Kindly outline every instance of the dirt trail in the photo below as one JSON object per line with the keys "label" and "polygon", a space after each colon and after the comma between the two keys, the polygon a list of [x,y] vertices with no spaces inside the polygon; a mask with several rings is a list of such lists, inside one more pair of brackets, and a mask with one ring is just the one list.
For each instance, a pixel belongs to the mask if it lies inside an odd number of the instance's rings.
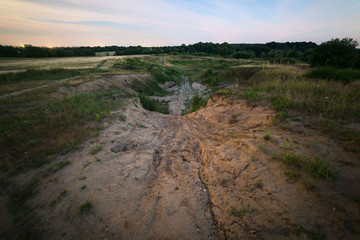
{"label": "dirt trail", "polygon": [[[112,120],[104,123],[104,129],[98,137],[82,144],[76,151],[60,156],[52,164],[67,160],[72,163],[50,176],[41,179],[38,194],[28,203],[35,209],[34,213],[38,217],[34,227],[43,234],[44,239],[312,239],[360,239],[360,205],[351,200],[351,196],[360,196],[359,154],[343,150],[342,145],[312,129],[306,128],[300,123],[292,123],[286,128],[280,129],[272,125],[271,118],[274,112],[265,107],[252,105],[240,100],[236,101],[221,97],[212,97],[206,108],[185,116],[165,115],[144,110],[138,101],[130,98],[125,108],[113,113]],[[293,151],[310,155],[317,151],[327,151],[339,171],[339,179],[333,183],[320,179],[315,192],[308,192],[301,181],[289,182],[284,175],[285,165],[272,157],[272,153],[281,154],[284,143],[293,141]],[[127,87],[129,78],[148,76],[123,76],[110,78],[103,81],[123,81],[122,85]],[[263,151],[258,145],[263,142],[265,133],[271,133],[271,141],[267,141]],[[89,200],[93,207],[81,213],[81,206]],[[30,180],[31,172],[21,178]],[[36,171],[45,171],[50,166],[45,166]],[[60,197],[62,190],[69,191]],[[97,147],[99,152],[90,154]]]}

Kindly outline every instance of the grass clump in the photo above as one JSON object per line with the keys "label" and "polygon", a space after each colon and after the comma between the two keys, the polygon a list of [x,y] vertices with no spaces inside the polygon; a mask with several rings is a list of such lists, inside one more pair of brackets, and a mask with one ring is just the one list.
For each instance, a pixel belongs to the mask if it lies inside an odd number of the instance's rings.
{"label": "grass clump", "polygon": [[99,145],[96,145],[95,147],[91,149],[90,154],[93,155],[94,155],[103,150],[103,146]]}
{"label": "grass clump", "polygon": [[261,189],[263,188],[264,184],[261,179],[257,180],[255,183],[255,187]]}
{"label": "grass clump", "polygon": [[92,202],[88,201],[85,202],[79,206],[79,212],[81,215],[84,214],[88,213],[93,207],[93,206]]}
{"label": "grass clump", "polygon": [[197,93],[196,93],[191,100],[191,107],[190,112],[194,112],[205,106],[206,106],[207,102],[207,99],[203,98]]}
{"label": "grass clump", "polygon": [[45,172],[40,176],[44,177],[44,178],[49,176],[55,173],[60,170],[66,166],[70,165],[71,163],[71,162],[67,160],[68,161],[62,161],[58,163],[53,167],[51,167],[45,170]]}
{"label": "grass clump", "polygon": [[256,100],[260,98],[259,94],[260,90],[260,89],[252,87],[248,89],[247,89],[244,94],[244,98],[247,100]]}
{"label": "grass clump", "polygon": [[247,206],[243,206],[239,208],[233,207],[231,207],[229,211],[231,215],[242,218],[246,216],[247,215],[249,210]]}
{"label": "grass clump", "polygon": [[202,76],[203,78],[202,82],[212,87],[218,86],[223,80],[221,76],[220,77],[219,72],[216,72],[211,69],[207,69]]}
{"label": "grass clump", "polygon": [[228,184],[228,180],[227,179],[223,179],[220,181],[220,185],[224,187],[226,187]]}
{"label": "grass clump", "polygon": [[332,165],[330,160],[327,158],[323,156],[319,155],[317,155],[312,158],[307,158],[304,156],[298,155],[294,153],[289,152],[285,152],[281,157],[281,161],[288,165],[294,166],[307,171],[308,172],[316,179],[322,178],[329,179],[334,179],[337,177],[337,173]]}
{"label": "grass clump", "polygon": [[297,172],[291,169],[288,169],[284,171],[284,175],[286,176],[288,180],[292,181],[296,181],[298,179],[299,175]]}
{"label": "grass clump", "polygon": [[265,144],[261,142],[258,146],[261,151],[264,152],[265,152],[266,148],[265,150]]}
{"label": "grass clump", "polygon": [[53,200],[50,202],[49,206],[52,207],[64,196],[68,193],[68,190],[64,189],[63,191],[59,192],[58,196]]}
{"label": "grass clump", "polygon": [[266,133],[263,138],[263,139],[267,141],[271,140],[271,137],[269,133]]}
{"label": "grass clump", "polygon": [[169,114],[169,106],[168,102],[164,101],[160,101],[153,99],[152,100],[149,96],[142,94],[139,95],[140,102],[142,105],[146,110],[159,112],[165,114]]}

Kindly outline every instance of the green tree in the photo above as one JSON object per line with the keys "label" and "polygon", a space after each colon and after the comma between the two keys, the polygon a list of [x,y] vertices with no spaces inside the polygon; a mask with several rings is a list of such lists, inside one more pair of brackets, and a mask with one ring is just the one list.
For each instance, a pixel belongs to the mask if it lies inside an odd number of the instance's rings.
{"label": "green tree", "polygon": [[358,57],[356,46],[358,46],[358,42],[351,38],[345,38],[341,39],[337,38],[323,43],[314,49],[313,57],[312,55],[310,62],[313,66],[331,66],[341,68],[352,68],[354,67]]}

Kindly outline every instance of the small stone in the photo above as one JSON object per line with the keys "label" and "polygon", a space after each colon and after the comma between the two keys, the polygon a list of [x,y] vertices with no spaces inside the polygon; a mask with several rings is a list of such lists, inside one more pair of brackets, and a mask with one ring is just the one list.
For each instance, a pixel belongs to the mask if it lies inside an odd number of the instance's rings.
{"label": "small stone", "polygon": [[176,192],[178,189],[179,191],[179,187],[175,187]]}
{"label": "small stone", "polygon": [[117,145],[111,148],[111,151],[115,153],[118,153],[119,152],[128,150],[129,146],[129,144],[121,144]]}

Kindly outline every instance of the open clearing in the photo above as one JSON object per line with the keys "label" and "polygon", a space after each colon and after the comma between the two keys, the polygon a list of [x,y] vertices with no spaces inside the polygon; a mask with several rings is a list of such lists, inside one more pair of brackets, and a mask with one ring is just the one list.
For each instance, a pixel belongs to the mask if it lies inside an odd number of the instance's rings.
{"label": "open clearing", "polygon": [[[230,88],[238,84],[244,89],[239,80],[217,84],[223,64],[233,64],[236,68],[244,66],[246,76],[251,78],[254,74],[246,61],[230,63],[223,60],[193,59],[202,71],[182,63],[179,84],[168,80],[160,85],[169,92],[149,97],[169,104],[170,115],[144,109],[137,96],[138,92],[146,93],[140,85],[150,83],[157,73],[146,73],[140,62],[133,61],[134,70],[113,68],[118,58],[106,56],[106,62],[94,61],[92,66],[106,69],[108,72],[86,74],[78,78],[52,85],[44,90],[47,98],[60,99],[78,94],[108,92],[117,88],[120,93],[105,95],[100,99],[121,101],[120,105],[103,118],[95,114],[95,119],[101,130],[89,137],[69,151],[53,155],[46,164],[13,174],[1,170],[1,189],[0,202],[3,212],[0,218],[0,237],[7,239],[190,239],[360,239],[360,155],[356,143],[324,133],[316,124],[318,119],[306,116],[278,122],[279,113],[264,99],[258,98],[261,93],[252,89],[245,92],[245,99],[228,94]],[[210,87],[219,86],[220,92],[210,97],[205,107],[192,113],[184,114],[196,91],[201,96],[209,96],[211,91],[204,85],[208,81]],[[147,57],[168,66],[176,66],[180,59],[168,57]],[[20,95],[3,98],[2,104],[12,104]],[[324,164],[319,167],[311,163],[317,159]],[[74,64],[77,59],[65,59],[66,64]],[[215,70],[201,75],[210,65]],[[38,67],[47,67],[41,60]],[[17,69],[14,62],[9,68]],[[210,76],[200,81],[201,76]],[[25,94],[39,91],[35,89]],[[153,92],[161,91],[154,87]]]}

